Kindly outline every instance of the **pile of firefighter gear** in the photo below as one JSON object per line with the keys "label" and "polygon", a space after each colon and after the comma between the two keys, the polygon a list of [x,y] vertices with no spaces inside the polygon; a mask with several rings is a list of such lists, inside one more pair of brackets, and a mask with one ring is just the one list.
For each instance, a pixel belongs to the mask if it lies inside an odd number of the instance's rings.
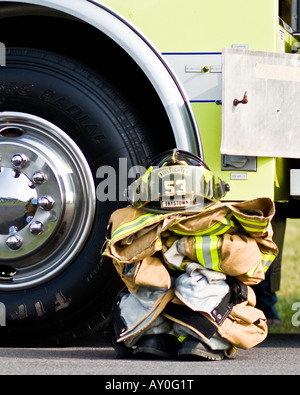
{"label": "pile of firefighter gear", "polygon": [[200,159],[183,151],[173,150],[162,155],[149,170],[129,187],[130,206],[115,211],[109,220],[110,237],[107,241],[104,255],[111,258],[116,269],[128,290],[118,297],[113,308],[112,320],[114,329],[113,344],[119,356],[149,356],[169,358],[220,360],[233,355],[238,348],[248,349],[262,342],[267,336],[266,316],[255,307],[256,299],[251,286],[260,283],[278,253],[277,245],[273,242],[271,221],[275,213],[273,202],[266,197],[244,202],[220,202],[229,188],[223,181],[210,171]]}

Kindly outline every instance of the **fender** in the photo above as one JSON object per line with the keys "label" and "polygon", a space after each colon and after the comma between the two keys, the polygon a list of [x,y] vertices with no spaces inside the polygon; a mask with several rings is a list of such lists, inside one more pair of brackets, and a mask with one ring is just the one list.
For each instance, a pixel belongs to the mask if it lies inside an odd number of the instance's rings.
{"label": "fender", "polygon": [[[189,151],[203,158],[203,153],[199,130],[191,108],[189,103],[186,99],[184,89],[176,78],[168,65],[154,45],[135,27],[113,10],[94,0],[64,0],[63,2],[56,0],[9,0],[10,3],[21,3],[46,7],[67,14],[93,26],[113,40],[128,53],[141,68],[155,89],[165,109],[172,127],[176,143],[178,148]],[[0,0],[0,4],[5,1]]]}

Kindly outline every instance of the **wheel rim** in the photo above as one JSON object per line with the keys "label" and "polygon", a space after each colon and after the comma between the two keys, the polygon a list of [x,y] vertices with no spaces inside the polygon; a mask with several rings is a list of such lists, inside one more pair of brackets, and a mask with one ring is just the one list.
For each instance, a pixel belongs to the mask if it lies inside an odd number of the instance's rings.
{"label": "wheel rim", "polygon": [[93,224],[96,204],[95,189],[92,173],[84,156],[78,147],[68,135],[50,122],[29,114],[10,112],[2,112],[0,116],[0,266],[11,267],[16,272],[11,282],[0,280],[0,288],[5,290],[31,287],[49,280],[66,268],[78,255],[85,244]]}

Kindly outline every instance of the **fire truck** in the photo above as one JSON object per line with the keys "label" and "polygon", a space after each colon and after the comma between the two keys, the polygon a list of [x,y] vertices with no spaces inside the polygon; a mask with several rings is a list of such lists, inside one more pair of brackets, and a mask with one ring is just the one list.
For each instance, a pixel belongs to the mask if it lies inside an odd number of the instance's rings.
{"label": "fire truck", "polygon": [[[101,258],[101,249],[106,236],[108,219],[114,210],[127,204],[123,192],[134,177],[132,170],[146,165],[154,155],[175,147],[199,155],[211,169],[231,186],[225,200],[238,201],[268,196],[276,202],[277,214],[274,220],[275,235],[278,245],[282,247],[286,218],[299,216],[300,164],[299,112],[296,106],[300,80],[298,43],[300,5],[298,0],[253,0],[247,3],[236,0],[163,0],[0,0],[0,262],[1,344],[66,344],[103,328],[121,284],[111,263]],[[280,280],[280,258],[271,266],[272,288],[277,291]]]}

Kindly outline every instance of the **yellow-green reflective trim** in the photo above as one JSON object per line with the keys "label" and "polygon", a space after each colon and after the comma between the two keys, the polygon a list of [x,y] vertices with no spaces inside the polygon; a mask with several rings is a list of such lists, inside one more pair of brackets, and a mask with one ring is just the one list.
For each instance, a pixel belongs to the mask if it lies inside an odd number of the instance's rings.
{"label": "yellow-green reflective trim", "polygon": [[253,268],[249,270],[246,274],[246,276],[250,278],[253,277],[254,274],[260,264],[262,264],[264,272],[268,272],[267,271],[273,262],[276,257],[276,255],[272,254],[262,254],[262,261],[258,262],[257,264],[253,266]]}
{"label": "yellow-green reflective trim", "polygon": [[262,264],[263,266],[264,272],[268,272],[267,271],[275,259],[276,257],[276,255],[272,254],[263,254]]}
{"label": "yellow-green reflective trim", "polygon": [[205,262],[203,254],[203,238],[201,237],[195,237],[195,250],[198,263],[205,267]]}
{"label": "yellow-green reflective trim", "polygon": [[153,221],[153,219],[159,219],[163,217],[163,215],[159,215],[150,213],[148,213],[138,217],[138,218],[128,223],[122,225],[113,232],[111,239],[111,241],[113,241],[117,238],[118,238],[136,231],[144,227],[147,222],[149,222],[149,223]]}
{"label": "yellow-green reflective trim", "polygon": [[195,248],[196,252],[197,260],[200,264],[206,268],[220,272],[223,272],[220,268],[220,259],[219,252],[220,242],[219,244],[220,238],[217,236],[207,236],[201,237],[195,237]]}
{"label": "yellow-green reflective trim", "polygon": [[236,227],[236,224],[231,220],[232,214],[232,213],[226,217],[223,217],[222,222],[217,222],[208,228],[203,230],[195,231],[184,231],[175,229],[171,227],[170,230],[176,234],[177,234],[185,236],[213,236],[211,235],[217,236],[222,235],[227,232],[230,228],[235,227]]}
{"label": "yellow-green reflective trim", "polygon": [[250,278],[253,277],[254,274],[261,262],[258,262],[258,263],[254,265],[252,269],[249,270],[246,274],[246,276]]}
{"label": "yellow-green reflective trim", "polygon": [[257,232],[262,233],[267,229],[269,222],[269,221],[260,222],[256,220],[246,219],[245,218],[240,216],[235,213],[233,213],[233,214],[238,221],[239,221],[243,228],[249,232]]}

